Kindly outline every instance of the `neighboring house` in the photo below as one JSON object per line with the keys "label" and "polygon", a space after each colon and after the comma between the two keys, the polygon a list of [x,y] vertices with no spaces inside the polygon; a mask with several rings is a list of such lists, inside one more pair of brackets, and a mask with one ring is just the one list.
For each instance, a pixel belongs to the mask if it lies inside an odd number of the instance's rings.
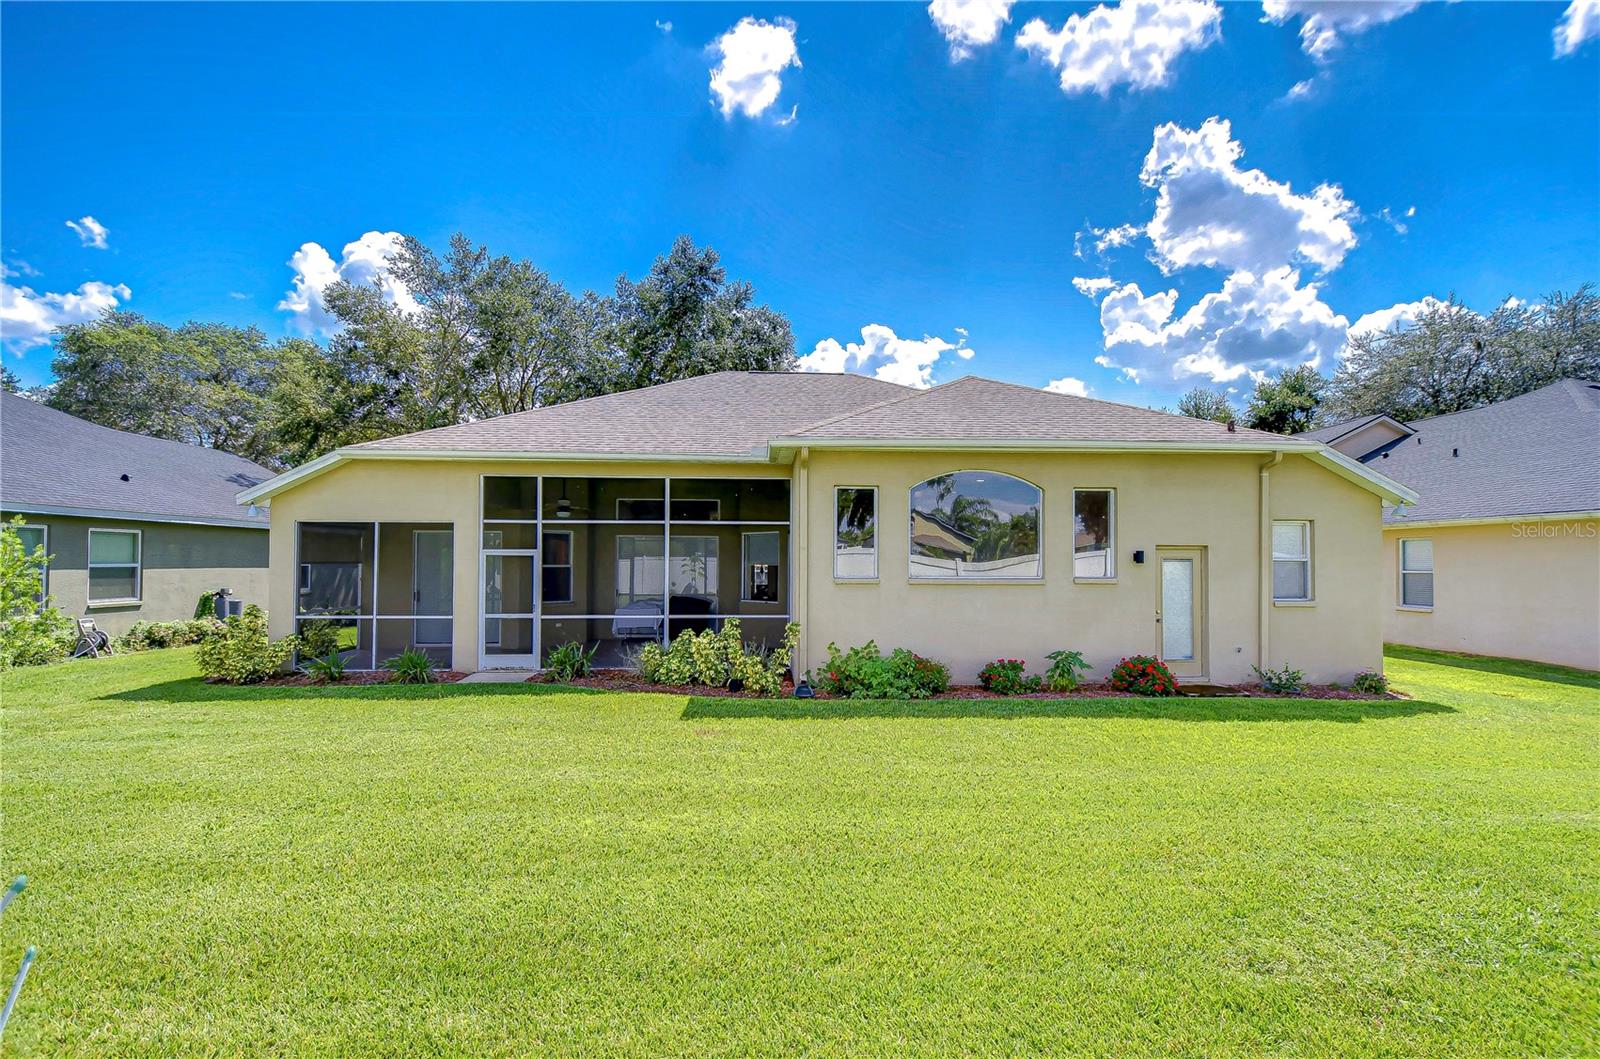
{"label": "neighboring house", "polygon": [[15,394],[0,394],[0,512],[6,521],[19,514],[27,523],[21,534],[29,548],[41,544],[53,558],[45,574],[46,590],[65,613],[91,617],[104,629],[116,635],[138,620],[190,619],[201,593],[226,588],[244,602],[266,603],[267,514],[248,512],[234,503],[234,495],[271,477],[270,470],[228,453],[101,427]]}
{"label": "neighboring house", "polygon": [[1298,435],[1323,442],[1417,491],[1419,503],[1385,513],[1382,613],[1386,640],[1438,649],[1530,659],[1600,670],[1600,383],[1566,380],[1504,402],[1468,411],[1401,424],[1385,416],[1369,416]]}
{"label": "neighboring house", "polygon": [[619,664],[643,642],[741,617],[747,639],[776,644],[788,618],[803,623],[797,673],[825,663],[828,644],[904,646],[947,662],[962,681],[995,657],[1023,657],[1038,668],[1055,649],[1082,650],[1103,679],[1123,655],[1160,652],[1188,682],[1248,682],[1254,662],[1297,666],[1315,680],[1343,680],[1382,663],[1378,592],[1370,573],[1381,561],[1381,502],[1414,502],[1410,491],[1318,443],[971,377],[921,391],[850,374],[727,372],[343,448],[240,494],[240,503],[272,503],[270,608],[274,636],[320,621],[344,626],[351,666],[373,666],[411,645],[458,669],[536,668],[552,647],[574,640],[597,646],[599,664]]}

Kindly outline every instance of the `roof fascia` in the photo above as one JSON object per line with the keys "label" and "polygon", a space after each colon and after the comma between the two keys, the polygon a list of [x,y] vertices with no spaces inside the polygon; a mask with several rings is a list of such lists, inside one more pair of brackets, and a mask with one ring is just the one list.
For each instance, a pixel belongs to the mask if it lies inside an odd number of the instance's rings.
{"label": "roof fascia", "polygon": [[253,519],[194,516],[179,516],[60,505],[37,504],[7,500],[2,507],[9,514],[25,514],[158,523],[248,529],[265,531],[269,527],[264,523]]}
{"label": "roof fascia", "polygon": [[1407,520],[1402,515],[1395,521],[1385,521],[1383,528],[1387,530],[1400,530],[1463,527],[1485,525],[1519,524],[1540,522],[1600,520],[1600,511],[1571,511],[1567,512],[1548,512],[1479,517]]}

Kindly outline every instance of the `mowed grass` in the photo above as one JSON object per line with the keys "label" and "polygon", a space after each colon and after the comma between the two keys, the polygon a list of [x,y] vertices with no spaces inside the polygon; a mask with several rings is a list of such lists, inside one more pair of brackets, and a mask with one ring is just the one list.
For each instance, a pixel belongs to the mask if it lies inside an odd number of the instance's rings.
{"label": "mowed grass", "polygon": [[1600,680],[1574,672],[1407,652],[1388,666],[1410,703],[1211,700],[812,706],[561,692],[518,686],[267,691],[206,687],[186,649],[5,676],[3,872],[27,872],[32,885],[4,916],[0,975],[33,943],[41,952],[4,1042],[16,1055],[922,1055],[1439,1056],[1594,1055],[1600,1030]]}

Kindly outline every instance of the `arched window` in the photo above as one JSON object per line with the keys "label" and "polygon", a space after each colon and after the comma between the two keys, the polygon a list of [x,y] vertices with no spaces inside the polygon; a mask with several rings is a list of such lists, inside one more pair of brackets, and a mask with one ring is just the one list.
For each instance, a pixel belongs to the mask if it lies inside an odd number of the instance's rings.
{"label": "arched window", "polygon": [[1009,475],[984,471],[962,471],[933,477],[912,487],[910,494],[910,547],[909,576],[914,579],[1037,579],[1043,576],[1040,531],[1042,493],[1037,486]]}

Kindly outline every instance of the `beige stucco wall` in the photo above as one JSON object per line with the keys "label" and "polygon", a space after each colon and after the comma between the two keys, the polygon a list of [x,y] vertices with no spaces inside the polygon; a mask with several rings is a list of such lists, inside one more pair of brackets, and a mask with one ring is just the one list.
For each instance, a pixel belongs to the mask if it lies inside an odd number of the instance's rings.
{"label": "beige stucco wall", "polygon": [[[1228,683],[1248,682],[1258,653],[1259,585],[1259,457],[1131,454],[996,455],[812,451],[807,465],[809,527],[805,665],[815,668],[825,660],[828,640],[847,646],[875,638],[881,647],[904,646],[950,663],[957,681],[971,681],[984,663],[998,657],[1021,657],[1040,670],[1053,649],[1079,649],[1095,667],[1091,675],[1103,678],[1120,657],[1157,650],[1158,547],[1204,546],[1209,574],[1209,680]],[[1382,667],[1377,595],[1369,574],[1380,560],[1379,498],[1295,456],[1271,472],[1271,516],[1313,521],[1314,604],[1270,607],[1270,654],[1274,665],[1294,665],[1314,681],[1347,680],[1360,669]],[[1026,479],[1043,488],[1044,578],[1038,582],[998,584],[913,582],[908,576],[909,489],[928,477],[957,470],[993,470]],[[840,485],[879,487],[879,581],[835,581],[832,568],[833,489]],[[1074,581],[1072,558],[1072,490],[1076,487],[1115,487],[1117,576],[1113,583]],[[1131,560],[1135,549],[1146,552],[1142,566]]]}
{"label": "beige stucco wall", "polygon": [[[958,680],[972,680],[983,663],[1001,655],[1025,657],[1036,668],[1058,647],[1083,650],[1102,677],[1122,655],[1156,650],[1157,547],[1198,546],[1208,549],[1209,679],[1225,682],[1247,682],[1257,655],[1260,603],[1259,456],[1052,455],[817,452],[808,454],[805,491],[793,499],[800,518],[789,555],[806,576],[789,578],[790,606],[806,627],[799,668],[814,668],[826,658],[826,643],[906,646],[950,663]],[[367,521],[448,524],[455,529],[454,644],[457,667],[475,668],[478,648],[479,482],[483,474],[645,477],[790,477],[791,467],[770,465],[420,461],[383,460],[348,463],[276,496],[272,502],[270,609],[274,636],[293,632],[295,527],[301,521]],[[1381,667],[1381,617],[1371,571],[1381,562],[1379,498],[1297,457],[1289,457],[1271,473],[1271,516],[1313,521],[1314,605],[1269,607],[1272,663],[1302,668],[1313,681],[1346,680],[1359,669]],[[1044,488],[1044,579],[1020,584],[937,584],[909,581],[906,529],[911,486],[933,475],[961,469],[988,469],[1028,479]],[[833,486],[876,485],[879,489],[880,578],[872,583],[835,582],[832,569]],[[1074,486],[1117,488],[1117,581],[1109,584],[1075,582],[1072,575],[1071,498]],[[1143,566],[1131,562],[1135,548],[1147,552]],[[738,565],[725,562],[724,578]]]}
{"label": "beige stucco wall", "polygon": [[[73,616],[91,616],[99,627],[117,636],[138,620],[185,620],[192,617],[200,593],[227,587],[245,603],[267,603],[268,534],[264,530],[61,516],[23,514],[26,524],[48,527],[48,549],[53,558],[48,574],[48,590],[60,610]],[[88,605],[87,553],[89,528],[141,530],[142,536],[141,601],[134,604]]]}
{"label": "beige stucco wall", "polygon": [[[1527,659],[1600,670],[1600,520],[1543,521],[1428,528],[1390,528],[1384,532],[1384,571],[1381,583],[1385,638],[1391,642],[1437,649]],[[1399,607],[1398,566],[1399,541],[1404,538],[1432,539],[1434,551],[1434,606],[1430,611]]]}

